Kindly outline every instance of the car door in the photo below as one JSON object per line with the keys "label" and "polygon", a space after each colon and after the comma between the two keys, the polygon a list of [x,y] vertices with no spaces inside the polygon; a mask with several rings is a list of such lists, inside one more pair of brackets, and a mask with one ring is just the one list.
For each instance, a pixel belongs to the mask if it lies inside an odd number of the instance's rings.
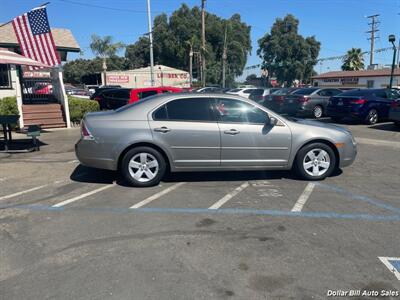
{"label": "car door", "polygon": [[202,168],[219,167],[220,163],[220,132],[212,108],[211,98],[205,97],[195,97],[191,98],[181,98],[170,101],[153,112],[150,118],[150,125],[154,140],[167,149],[172,157],[173,167],[180,168]]}
{"label": "car door", "polygon": [[221,98],[217,98],[215,104],[215,109],[221,134],[221,166],[230,167],[240,166],[245,167],[257,167],[280,166],[287,165],[289,158],[291,147],[291,131],[286,125],[279,121],[277,125],[273,126],[265,123],[268,118],[267,112],[247,102],[235,99]]}
{"label": "car door", "polygon": [[372,104],[370,108],[374,108],[378,110],[379,117],[382,121],[382,119],[387,119],[388,117],[391,102],[390,95],[391,97],[390,89],[380,89],[375,91],[373,96],[375,96],[373,100],[373,106]]}

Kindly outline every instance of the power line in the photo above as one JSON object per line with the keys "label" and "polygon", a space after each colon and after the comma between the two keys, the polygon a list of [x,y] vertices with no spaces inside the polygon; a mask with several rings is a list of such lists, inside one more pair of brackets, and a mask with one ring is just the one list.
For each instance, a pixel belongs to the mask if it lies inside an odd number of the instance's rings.
{"label": "power line", "polygon": [[[126,12],[133,13],[143,13],[147,14],[147,11],[145,10],[134,10],[121,8],[105,6],[87,3],[84,3],[71,0],[58,0],[58,1],[76,5],[84,6],[89,7],[104,9],[116,11]],[[156,13],[160,13],[162,12],[158,12]]]}

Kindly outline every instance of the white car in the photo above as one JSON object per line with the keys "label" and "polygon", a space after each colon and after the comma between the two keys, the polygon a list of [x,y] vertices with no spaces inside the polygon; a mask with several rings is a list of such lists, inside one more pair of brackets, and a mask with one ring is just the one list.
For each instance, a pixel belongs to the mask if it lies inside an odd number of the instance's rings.
{"label": "white car", "polygon": [[255,88],[239,88],[233,89],[228,91],[227,94],[238,95],[248,99],[252,91],[259,89],[254,87]]}

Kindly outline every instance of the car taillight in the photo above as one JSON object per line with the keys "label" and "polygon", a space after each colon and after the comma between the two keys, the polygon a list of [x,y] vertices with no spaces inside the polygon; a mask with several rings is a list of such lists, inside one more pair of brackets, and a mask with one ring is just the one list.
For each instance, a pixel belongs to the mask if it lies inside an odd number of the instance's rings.
{"label": "car taillight", "polygon": [[310,98],[306,96],[301,96],[303,97],[300,97],[298,101],[301,103],[305,103],[305,102],[309,101]]}
{"label": "car taillight", "polygon": [[283,102],[284,100],[284,96],[278,96],[274,98],[277,100],[275,101],[279,102]]}
{"label": "car taillight", "polygon": [[101,100],[101,97],[96,96],[95,98],[94,96],[94,100],[99,101]]}
{"label": "car taillight", "polygon": [[94,139],[90,132],[87,128],[86,124],[82,121],[81,124],[81,133],[82,139],[87,140],[92,140]]}
{"label": "car taillight", "polygon": [[391,108],[395,108],[400,107],[400,100],[398,101],[392,101],[391,104]]}
{"label": "car taillight", "polygon": [[364,104],[368,101],[365,99],[358,99],[356,100],[351,100],[350,103],[353,104],[362,105],[360,104]]}

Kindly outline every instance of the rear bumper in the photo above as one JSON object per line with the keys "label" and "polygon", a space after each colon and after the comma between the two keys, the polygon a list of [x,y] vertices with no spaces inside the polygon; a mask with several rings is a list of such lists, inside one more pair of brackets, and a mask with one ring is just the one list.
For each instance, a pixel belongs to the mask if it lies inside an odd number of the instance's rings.
{"label": "rear bumper", "polygon": [[348,117],[351,118],[362,119],[365,117],[361,111],[354,111],[350,108],[343,108],[341,109],[331,108],[328,106],[326,110],[326,112],[327,116],[331,117],[344,118]]}
{"label": "rear bumper", "polygon": [[80,139],[75,145],[75,152],[76,156],[82,165],[95,168],[111,170],[117,170],[118,166],[118,162],[111,158],[103,157],[99,155],[98,146],[95,141],[85,140]]}

